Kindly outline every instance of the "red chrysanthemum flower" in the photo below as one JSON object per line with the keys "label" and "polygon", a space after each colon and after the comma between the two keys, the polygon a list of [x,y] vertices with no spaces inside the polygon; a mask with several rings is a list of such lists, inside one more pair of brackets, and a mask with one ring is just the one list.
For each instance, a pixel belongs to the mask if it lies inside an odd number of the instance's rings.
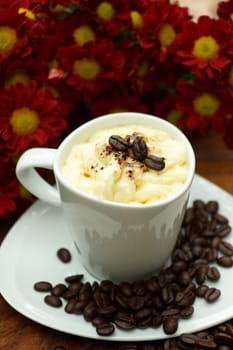
{"label": "red chrysanthemum flower", "polygon": [[[146,50],[150,50],[151,56],[152,54],[156,62],[160,62],[164,60],[168,52],[173,52],[173,46],[176,39],[177,34],[181,29],[184,22],[189,19],[188,12],[186,8],[182,8],[175,4],[170,4],[168,0],[163,0],[159,1],[155,1],[150,3],[150,11],[145,12],[142,16],[142,21],[141,25],[138,25],[138,30],[134,32],[141,44],[142,48]],[[138,16],[138,21],[135,23],[140,22]]]}
{"label": "red chrysanthemum flower", "polygon": [[132,111],[145,113],[148,112],[148,107],[140,101],[140,97],[134,96],[127,91],[123,88],[119,87],[116,87],[106,91],[93,101],[90,109],[94,116],[98,116],[111,113],[123,112]]}
{"label": "red chrysanthemum flower", "polygon": [[90,15],[102,28],[101,30],[112,35],[115,35],[119,33],[121,29],[124,24],[129,18],[128,4],[128,0],[113,0],[109,1],[97,0],[81,0],[81,6],[85,9],[89,11]]}
{"label": "red chrysanthemum flower", "polygon": [[229,0],[226,2],[220,2],[218,5],[217,12],[217,16],[218,14],[219,18],[224,18],[222,19],[229,20],[231,22],[233,22],[233,0]]}
{"label": "red chrysanthemum flower", "polygon": [[180,123],[184,125],[189,131],[197,131],[201,134],[204,134],[208,129],[212,128],[221,133],[225,131],[228,118],[231,112],[232,106],[231,97],[228,92],[230,91],[222,86],[218,86],[215,80],[196,78],[193,83],[188,83],[184,81],[180,81],[177,85],[178,93],[178,98],[176,108],[183,113],[180,119]]}
{"label": "red chrysanthemum flower", "polygon": [[0,64],[7,59],[11,58],[18,62],[25,59],[29,56],[32,51],[30,40],[34,35],[38,25],[37,21],[31,19],[26,16],[24,11],[21,14],[17,6],[11,7],[11,5],[8,9],[0,8]]}
{"label": "red chrysanthemum flower", "polygon": [[77,9],[77,10],[70,14],[65,16],[62,20],[57,22],[57,38],[59,45],[65,45],[67,46],[77,44],[75,45],[82,46],[88,42],[98,40],[102,37],[106,36],[106,32],[102,32],[98,24],[93,15],[89,12],[85,10],[81,10]]}
{"label": "red chrysanthemum flower", "polygon": [[68,73],[68,77],[66,79],[67,84],[72,87],[77,91],[88,91],[96,94],[105,87],[121,79],[123,72],[122,67],[124,58],[123,53],[116,50],[112,42],[108,41],[101,41],[99,42],[91,42],[81,47],[75,45],[58,49],[57,55],[57,59],[62,68]]}
{"label": "red chrysanthemum flower", "polygon": [[12,163],[10,163],[0,162],[0,217],[3,218],[7,219],[10,215],[10,214],[16,210],[15,199],[19,194],[19,190],[15,175],[15,171]]}
{"label": "red chrysanthemum flower", "polygon": [[1,90],[0,108],[1,112],[0,125],[0,138],[5,144],[5,148],[10,156],[15,155],[30,147],[45,145],[51,139],[58,137],[66,127],[66,123],[59,109],[58,101],[53,97],[49,91],[41,88],[38,89],[35,82],[31,81],[26,85],[19,83],[13,86],[9,89]]}
{"label": "red chrysanthemum flower", "polygon": [[206,16],[199,17],[198,23],[190,22],[186,22],[181,33],[178,35],[177,42],[178,47],[177,56],[181,63],[189,67],[192,72],[201,76],[207,75],[212,76],[217,73],[229,64],[233,58],[233,27],[229,22],[222,19],[212,19]]}

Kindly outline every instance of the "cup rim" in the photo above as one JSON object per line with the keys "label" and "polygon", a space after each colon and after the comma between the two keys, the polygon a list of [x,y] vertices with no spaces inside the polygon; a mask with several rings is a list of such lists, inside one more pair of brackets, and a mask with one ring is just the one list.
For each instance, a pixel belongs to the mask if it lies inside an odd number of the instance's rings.
{"label": "cup rim", "polygon": [[[139,112],[121,112],[117,113],[113,113],[94,118],[76,128],[63,140],[57,149],[54,161],[54,170],[55,176],[63,186],[69,189],[70,191],[84,199],[103,206],[127,209],[131,208],[136,209],[156,208],[171,203],[181,197],[191,186],[195,173],[196,160],[193,148],[190,142],[184,133],[176,126],[168,121],[157,116]],[[182,139],[185,144],[187,153],[189,158],[188,172],[186,180],[181,188],[173,194],[163,199],[148,203],[131,203],[117,202],[96,197],[89,193],[83,191],[69,183],[62,175],[60,168],[60,157],[72,140],[77,137],[76,135],[85,131],[88,131],[94,125],[99,125],[103,122],[107,121],[108,123],[112,120],[117,120],[116,125],[119,125],[124,118],[124,121],[126,117],[133,118],[131,117],[141,118],[159,124],[158,128],[165,129],[169,132],[170,131],[176,135],[178,139]],[[132,120],[132,124],[139,124],[139,122]],[[143,120],[141,122],[143,125]]]}

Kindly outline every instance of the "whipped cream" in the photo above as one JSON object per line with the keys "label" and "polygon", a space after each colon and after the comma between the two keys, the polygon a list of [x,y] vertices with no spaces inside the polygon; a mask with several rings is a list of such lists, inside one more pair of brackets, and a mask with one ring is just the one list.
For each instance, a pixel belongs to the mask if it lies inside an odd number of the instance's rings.
{"label": "whipped cream", "polygon": [[[145,204],[164,199],[172,195],[180,189],[186,180],[187,176],[187,152],[184,144],[170,135],[166,132],[149,128],[142,125],[129,125],[116,127],[99,131],[92,135],[85,143],[77,144],[72,148],[62,167],[62,172],[65,179],[75,187],[100,199],[131,204],[132,203]],[[159,171],[149,168],[139,161],[135,160],[131,154],[118,151],[113,151],[108,141],[111,135],[119,135],[124,138],[126,138],[134,133],[136,133],[142,137],[146,143],[149,153],[161,157],[165,158],[165,168]]]}

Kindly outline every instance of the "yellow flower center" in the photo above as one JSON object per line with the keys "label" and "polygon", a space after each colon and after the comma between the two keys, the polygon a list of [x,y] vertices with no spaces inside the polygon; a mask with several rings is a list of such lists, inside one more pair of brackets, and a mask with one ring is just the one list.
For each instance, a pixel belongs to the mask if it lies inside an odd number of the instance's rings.
{"label": "yellow flower center", "polygon": [[229,73],[229,80],[228,80],[231,87],[233,87],[233,66],[231,66]]}
{"label": "yellow flower center", "polygon": [[17,35],[16,31],[12,28],[7,26],[3,26],[1,27],[0,28],[0,54],[6,54],[11,52],[14,47],[17,40]]}
{"label": "yellow flower center", "polygon": [[102,1],[98,6],[96,10],[98,16],[103,19],[110,21],[113,18],[115,11],[111,3],[106,1]]}
{"label": "yellow flower center", "polygon": [[21,107],[23,108],[15,109],[10,118],[10,123],[14,134],[18,136],[27,136],[33,134],[38,127],[38,126],[40,122],[40,118],[37,112],[26,107]]}
{"label": "yellow flower center", "polygon": [[87,25],[82,25],[84,26],[81,26],[74,31],[73,36],[75,41],[78,45],[82,46],[87,42],[96,40],[95,39],[95,35],[92,29]]}
{"label": "yellow flower center", "polygon": [[231,21],[233,22],[233,13],[230,13],[230,17],[229,15]]}
{"label": "yellow flower center", "polygon": [[49,3],[49,7],[50,11],[56,13],[60,13],[64,11],[65,10],[65,6],[58,4],[54,5],[53,2],[54,1],[50,1]]}
{"label": "yellow flower center", "polygon": [[84,79],[90,80],[95,79],[98,75],[100,73],[101,69],[100,65],[97,63],[95,59],[88,59],[84,58],[80,60],[76,60],[74,63],[73,69],[73,73]]}
{"label": "yellow flower center", "polygon": [[148,64],[147,62],[143,62],[139,67],[137,72],[137,76],[141,78],[142,78],[147,74],[148,70]]}
{"label": "yellow flower center", "polygon": [[161,45],[161,47],[166,48],[171,45],[174,40],[176,36],[176,34],[174,29],[170,24],[166,24],[166,23],[162,25],[158,33],[158,39]]}
{"label": "yellow flower center", "polygon": [[179,111],[174,109],[175,110],[172,110],[168,113],[167,118],[168,121],[177,126],[178,125],[178,121],[180,118],[182,114],[183,113]]}
{"label": "yellow flower center", "polygon": [[194,46],[192,52],[193,56],[194,56],[199,59],[202,60],[208,61],[218,56],[219,46],[218,44],[214,38],[210,36],[204,36],[202,37],[201,37],[195,41]]}
{"label": "yellow flower center", "polygon": [[133,27],[137,29],[141,28],[143,25],[142,17],[140,13],[137,11],[131,11],[130,13],[132,24]]}
{"label": "yellow flower center", "polygon": [[28,83],[30,78],[29,77],[25,72],[21,71],[14,71],[7,79],[5,83],[5,87],[8,88],[13,85],[14,85],[19,82],[21,82],[25,84],[26,86]]}
{"label": "yellow flower center", "polygon": [[23,14],[28,18],[32,20],[35,20],[36,18],[34,14],[31,10],[24,8],[19,8],[18,13],[19,14]]}
{"label": "yellow flower center", "polygon": [[204,117],[212,117],[217,111],[219,107],[220,103],[218,99],[212,95],[211,95],[208,93],[203,93],[203,94],[196,97],[193,102],[194,108],[195,111],[200,115]]}

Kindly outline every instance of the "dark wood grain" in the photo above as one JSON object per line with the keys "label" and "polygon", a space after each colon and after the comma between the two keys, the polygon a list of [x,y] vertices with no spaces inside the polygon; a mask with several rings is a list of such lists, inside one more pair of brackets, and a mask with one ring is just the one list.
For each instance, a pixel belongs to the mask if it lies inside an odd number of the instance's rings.
{"label": "dark wood grain", "polygon": [[[55,350],[63,346],[66,350],[91,349],[111,349],[110,342],[106,346],[106,342],[98,343],[88,339],[67,335],[40,325],[24,317],[8,305],[0,295],[0,350]],[[191,141],[195,150],[197,162],[196,171],[197,173],[213,182],[232,194],[233,194],[233,152],[227,150],[220,137],[214,134],[211,134],[205,137],[192,137]],[[14,222],[4,223],[0,222],[0,242],[3,238]]]}

